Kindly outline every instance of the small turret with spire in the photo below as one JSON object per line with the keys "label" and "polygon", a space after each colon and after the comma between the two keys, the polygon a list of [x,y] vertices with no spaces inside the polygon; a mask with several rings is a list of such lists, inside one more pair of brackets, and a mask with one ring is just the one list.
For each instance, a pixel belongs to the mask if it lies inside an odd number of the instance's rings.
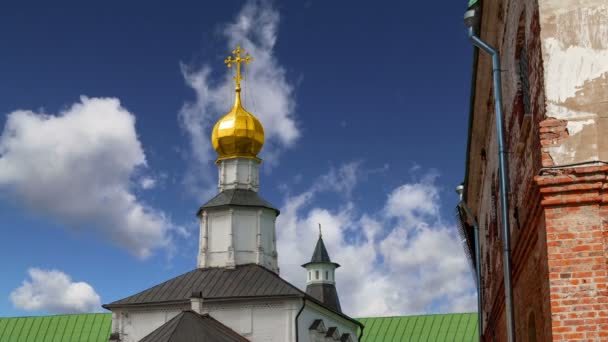
{"label": "small turret with spire", "polygon": [[335,285],[335,271],[340,265],[331,261],[330,257],[324,244],[322,236],[321,226],[319,223],[319,237],[317,242],[310,262],[301,265],[307,270],[307,283],[306,292],[310,295],[324,304],[328,307],[341,313],[341,308],[339,299]]}

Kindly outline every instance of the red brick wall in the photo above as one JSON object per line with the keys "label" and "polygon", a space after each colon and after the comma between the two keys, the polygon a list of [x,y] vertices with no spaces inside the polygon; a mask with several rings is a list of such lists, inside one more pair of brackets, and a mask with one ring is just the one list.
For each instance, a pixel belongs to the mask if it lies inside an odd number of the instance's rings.
{"label": "red brick wall", "polygon": [[607,202],[608,198],[604,193],[608,186],[606,179],[608,167],[586,167],[552,172],[536,178],[543,194],[542,203],[545,207],[546,233],[549,272],[550,298],[553,341],[608,341],[608,301],[607,282],[608,248],[606,232],[608,216]]}

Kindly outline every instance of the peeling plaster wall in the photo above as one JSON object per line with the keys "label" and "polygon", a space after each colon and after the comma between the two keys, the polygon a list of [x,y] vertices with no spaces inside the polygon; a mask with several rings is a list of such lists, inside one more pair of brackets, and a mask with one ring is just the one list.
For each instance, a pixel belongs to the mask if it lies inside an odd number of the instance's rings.
{"label": "peeling plaster wall", "polygon": [[[549,262],[556,256],[549,254],[548,228],[545,208],[541,204],[541,194],[535,180],[542,167],[601,160],[608,161],[608,0],[494,0],[482,2],[481,39],[499,49],[502,65],[502,89],[506,147],[510,167],[508,195],[512,253],[512,275],[517,340],[527,340],[529,317],[535,317],[537,341],[562,340],[561,332],[554,329],[554,317],[552,312]],[[480,53],[477,68],[466,182],[467,202],[478,220],[480,228],[481,269],[484,306],[481,317],[484,322],[484,341],[506,341],[502,247],[503,239],[500,218],[498,167],[491,61],[486,54]],[[527,69],[522,77],[521,55],[527,56]],[[527,78],[529,88],[525,93],[521,78]],[[529,107],[522,99],[522,94],[529,94]],[[569,342],[576,337],[564,335]]]}
{"label": "peeling plaster wall", "polygon": [[539,8],[544,69],[546,108],[546,117],[550,119],[565,120],[567,137],[548,141],[544,144],[543,150],[550,158],[543,159],[543,166],[565,165],[575,163],[601,160],[608,161],[608,141],[605,137],[608,133],[608,2],[604,0],[538,0]]}

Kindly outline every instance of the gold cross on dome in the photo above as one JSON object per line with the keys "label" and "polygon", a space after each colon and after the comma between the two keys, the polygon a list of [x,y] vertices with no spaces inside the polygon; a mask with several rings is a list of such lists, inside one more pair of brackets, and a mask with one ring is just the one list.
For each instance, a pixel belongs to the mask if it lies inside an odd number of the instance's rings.
{"label": "gold cross on dome", "polygon": [[[236,90],[240,92],[240,83],[243,79],[241,75],[241,63],[245,63],[247,65],[252,61],[254,59],[239,46],[237,44],[236,49],[232,51],[232,56],[227,57],[224,62],[228,68],[231,68],[233,64],[236,64],[236,76],[232,78],[236,81]],[[244,57],[240,57],[243,52],[245,55]]]}

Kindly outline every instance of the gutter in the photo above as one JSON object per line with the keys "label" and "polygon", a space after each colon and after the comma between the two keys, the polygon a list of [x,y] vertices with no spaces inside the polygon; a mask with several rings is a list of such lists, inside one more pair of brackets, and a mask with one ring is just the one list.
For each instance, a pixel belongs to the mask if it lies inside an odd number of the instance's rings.
{"label": "gutter", "polygon": [[474,109],[476,89],[477,67],[478,63],[479,55],[478,49],[474,49],[473,56],[473,70],[471,84],[471,88],[469,104],[468,136],[467,139],[466,155],[465,160],[465,170],[464,181],[465,185],[463,195],[463,200],[466,201],[467,199],[467,187],[470,170],[469,168],[470,156],[470,152],[472,141],[472,136],[474,117]]}
{"label": "gutter", "polygon": [[465,23],[468,28],[468,36],[472,43],[480,50],[488,54],[492,57],[493,72],[493,85],[495,105],[495,118],[498,149],[501,208],[501,217],[503,233],[503,259],[504,277],[507,338],[509,342],[515,342],[515,330],[513,297],[513,291],[511,281],[511,253],[508,194],[509,190],[508,176],[509,172],[507,151],[505,150],[502,105],[502,99],[501,64],[499,51],[482,40],[476,35],[475,30],[479,23],[479,18],[477,15],[477,6],[474,6],[465,13]]}
{"label": "gutter", "polygon": [[361,323],[359,323],[360,329],[360,331],[358,337],[358,341],[361,342],[362,340],[364,329],[365,326]]}

